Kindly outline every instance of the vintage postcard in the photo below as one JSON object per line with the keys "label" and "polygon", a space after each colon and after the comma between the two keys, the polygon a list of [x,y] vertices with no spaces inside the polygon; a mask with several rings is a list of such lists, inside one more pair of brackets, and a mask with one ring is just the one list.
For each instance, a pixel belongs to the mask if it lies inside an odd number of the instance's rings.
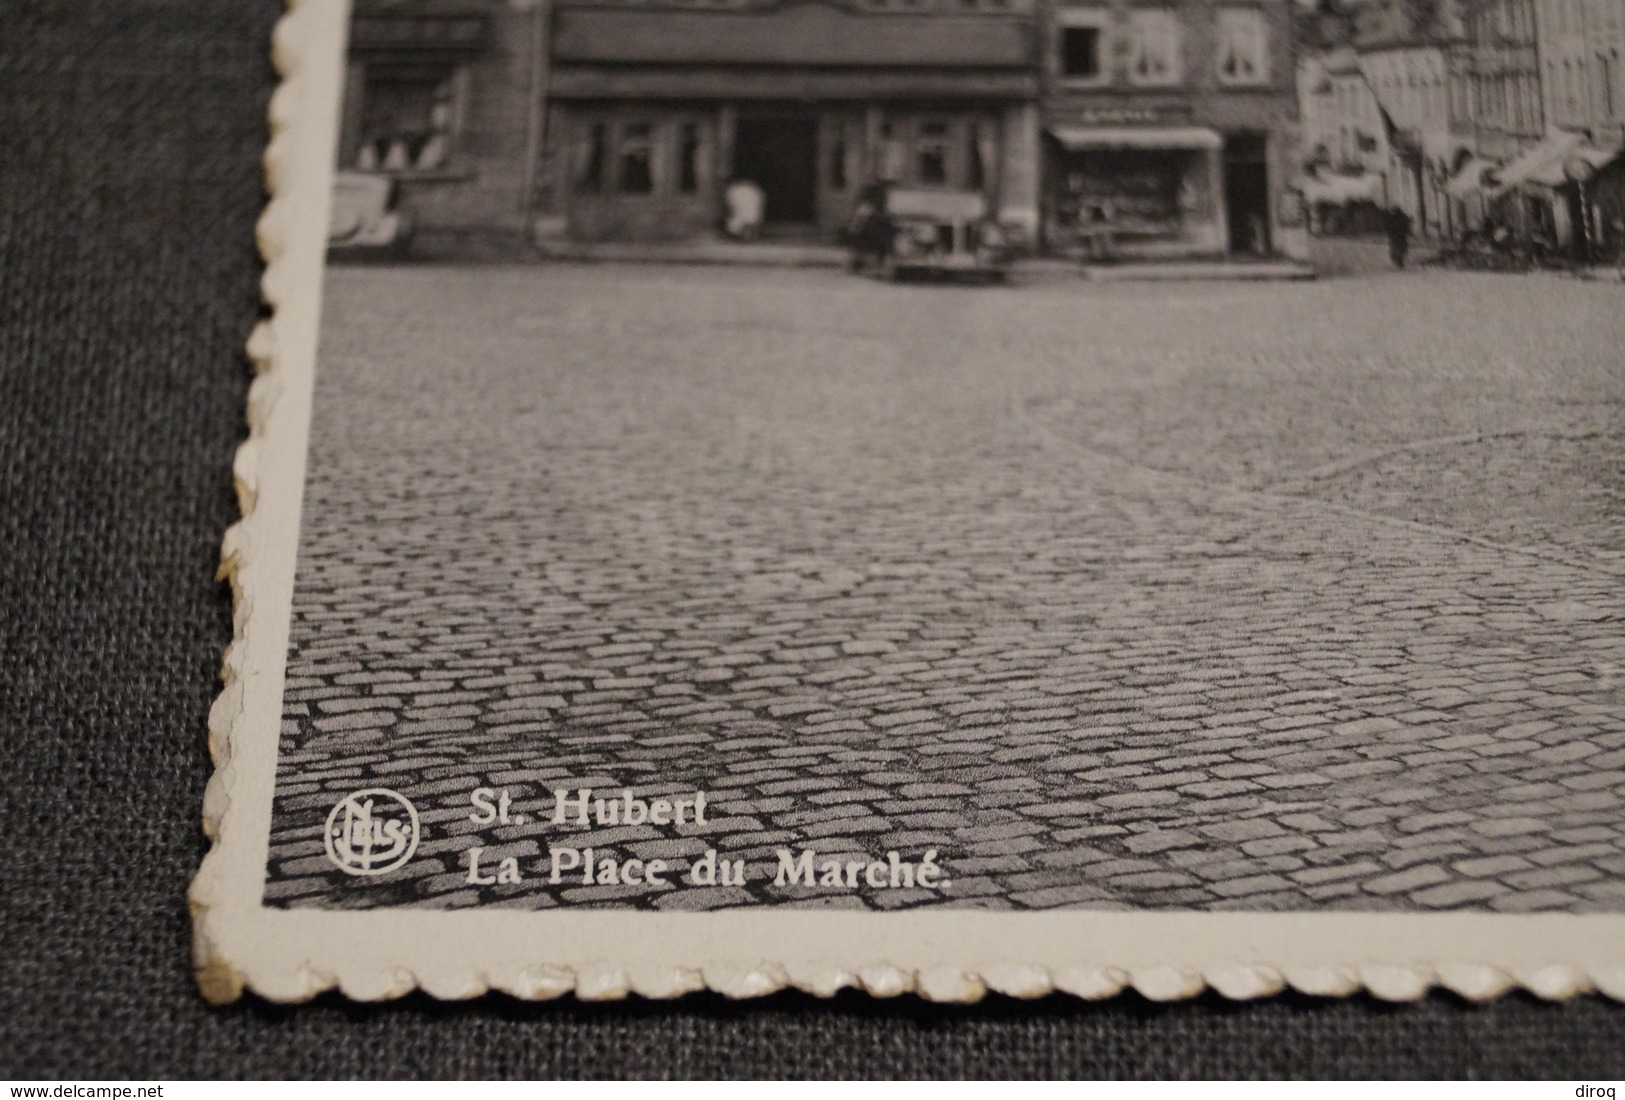
{"label": "vintage postcard", "polygon": [[204,813],[214,843],[193,888],[199,982],[209,999],[481,995],[614,997],[857,988],[951,1000],[1043,994],[1254,997],[1285,989],[1410,999],[1439,984],[1476,999],[1521,986],[1546,997],[1625,990],[1625,85],[1592,44],[1625,36],[1622,0],[1319,5],[1283,0],[364,0],[302,0],[277,29],[263,325],[237,477],[244,515],[223,546],[237,617],[210,732],[218,766]]}

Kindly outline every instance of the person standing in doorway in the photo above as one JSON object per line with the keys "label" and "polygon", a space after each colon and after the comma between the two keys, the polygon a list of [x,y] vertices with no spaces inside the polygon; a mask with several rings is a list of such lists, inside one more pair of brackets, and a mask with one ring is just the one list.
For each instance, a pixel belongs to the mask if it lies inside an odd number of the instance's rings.
{"label": "person standing in doorway", "polygon": [[759,237],[765,213],[765,195],[761,187],[752,180],[735,177],[724,190],[725,229],[728,236],[740,240],[754,240]]}
{"label": "person standing in doorway", "polygon": [[1389,209],[1385,219],[1385,226],[1390,258],[1395,268],[1404,269],[1409,248],[1412,222],[1409,215],[1400,207],[1394,206]]}

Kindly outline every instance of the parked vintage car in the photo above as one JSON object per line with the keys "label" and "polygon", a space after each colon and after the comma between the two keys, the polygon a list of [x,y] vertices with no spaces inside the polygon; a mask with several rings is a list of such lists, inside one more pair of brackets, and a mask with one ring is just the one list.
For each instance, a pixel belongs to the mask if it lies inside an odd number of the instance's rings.
{"label": "parked vintage car", "polygon": [[985,196],[978,192],[892,188],[886,196],[886,213],[891,225],[890,248],[882,263],[883,272],[894,277],[905,275],[965,275],[996,282],[1005,278],[1013,258],[1012,235],[991,216]]}
{"label": "parked vintage car", "polygon": [[328,248],[335,257],[376,258],[397,258],[405,255],[410,241],[410,219],[396,208],[397,188],[395,181],[386,176],[368,173],[341,171],[335,174],[329,219]]}

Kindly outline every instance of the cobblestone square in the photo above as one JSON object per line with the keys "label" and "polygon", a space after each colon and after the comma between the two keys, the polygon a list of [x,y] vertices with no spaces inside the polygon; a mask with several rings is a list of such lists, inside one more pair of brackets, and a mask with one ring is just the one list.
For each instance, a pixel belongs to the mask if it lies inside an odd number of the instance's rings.
{"label": "cobblestone square", "polygon": [[[1618,287],[1550,276],[1378,271],[1312,283],[1100,284],[1050,279],[1002,288],[882,284],[824,271],[561,266],[338,268],[328,272],[266,900],[281,906],[473,905],[713,908],[738,905],[1625,911],[1625,298]],[[603,855],[686,863],[708,847],[753,869],[747,885],[676,889],[525,882],[472,888],[460,857],[470,844],[533,863],[564,838],[555,826],[470,823],[470,791],[477,786],[709,794],[711,821],[570,832]],[[344,793],[376,784],[402,792],[422,813],[423,841],[410,865],[377,881],[346,877],[323,856],[323,821]],[[810,846],[836,857],[937,852],[948,888],[837,893],[771,885],[776,850]]]}

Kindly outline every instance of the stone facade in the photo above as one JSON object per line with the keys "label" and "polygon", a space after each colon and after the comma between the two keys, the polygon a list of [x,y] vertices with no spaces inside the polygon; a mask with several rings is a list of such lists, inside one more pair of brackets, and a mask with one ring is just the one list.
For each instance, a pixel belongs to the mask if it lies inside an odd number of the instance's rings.
{"label": "stone facade", "polygon": [[1482,157],[1506,159],[1541,138],[1545,128],[1534,0],[1489,0],[1469,10],[1465,23],[1471,62],[1472,132],[1476,149]]}
{"label": "stone facade", "polygon": [[1394,155],[1382,109],[1352,49],[1343,47],[1300,57],[1298,68],[1299,99],[1302,122],[1301,144],[1304,152],[1302,189],[1308,209],[1311,231],[1323,234],[1363,234],[1377,229],[1388,199],[1388,174]]}
{"label": "stone facade", "polygon": [[922,4],[902,13],[874,5],[744,3],[718,10],[673,4],[637,7],[567,1],[554,10],[545,187],[549,229],[579,239],[693,238],[714,231],[722,221],[724,188],[733,179],[749,179],[764,190],[767,234],[833,240],[849,222],[861,188],[882,177],[904,186],[982,191],[1002,219],[1031,231],[1036,224],[1036,182],[1027,166],[1036,91],[1033,12],[1020,4],[990,0],[945,8]]}
{"label": "stone facade", "polygon": [[[1289,0],[1172,0],[1159,6],[1064,0],[755,0],[501,4],[490,0],[358,0],[339,167],[389,175],[421,240],[563,236],[581,240],[695,239],[719,232],[727,182],[749,177],[765,190],[767,235],[830,241],[849,223],[859,190],[870,180],[983,192],[999,219],[1032,242],[1062,249],[1110,235],[1112,250],[1135,254],[1303,253],[1299,205],[1286,187],[1295,154],[1296,87]],[[1087,48],[1097,51],[1094,76],[1068,71]],[[1079,212],[1103,225],[1078,233]]]}
{"label": "stone facade", "polygon": [[1361,10],[1356,20],[1354,45],[1362,70],[1384,114],[1390,157],[1386,171],[1388,201],[1409,213],[1416,230],[1429,236],[1451,237],[1460,231],[1448,184],[1473,143],[1466,131],[1471,87],[1463,21],[1465,5],[1457,0],[1448,0],[1427,13],[1397,0],[1378,0]]}
{"label": "stone facade", "polygon": [[1050,0],[1045,21],[1046,237],[1054,245],[1112,249],[1137,256],[1270,252],[1299,255],[1304,247],[1301,208],[1285,187],[1296,157],[1297,95],[1290,5],[1276,1],[1219,5],[1208,0],[1174,0],[1155,6],[1103,0]]}
{"label": "stone facade", "polygon": [[1428,235],[1447,236],[1452,232],[1446,187],[1457,152],[1468,144],[1457,135],[1451,110],[1450,75],[1453,43],[1378,44],[1361,50],[1361,65],[1390,126],[1389,200],[1407,212],[1418,230]]}
{"label": "stone facade", "polygon": [[1299,65],[1299,94],[1303,125],[1302,142],[1309,162],[1317,161],[1344,174],[1383,173],[1391,154],[1383,119],[1383,111],[1352,50],[1342,49],[1325,54],[1305,57]]}
{"label": "stone facade", "polygon": [[1549,196],[1558,244],[1583,259],[1616,261],[1625,256],[1625,168],[1619,156],[1625,145],[1625,4],[1620,0],[1535,0],[1544,108],[1547,125],[1560,133],[1582,138],[1562,166],[1562,179]]}
{"label": "stone facade", "polygon": [[520,233],[533,180],[527,157],[541,101],[533,95],[541,75],[533,46],[545,26],[543,13],[489,0],[358,0],[354,18],[337,164],[341,170],[386,171],[396,182],[399,202],[432,248],[437,238],[512,238]]}
{"label": "stone facade", "polygon": [[1534,11],[1538,27],[1545,110],[1549,124],[1574,131],[1612,131],[1617,136],[1625,125],[1625,69],[1621,69],[1625,46],[1625,5],[1618,0],[1535,0]]}
{"label": "stone facade", "polygon": [[[1408,211],[1421,230],[1448,238],[1503,230],[1524,248],[1540,255],[1561,252],[1581,261],[1612,261],[1625,253],[1625,72],[1619,65],[1625,49],[1625,4],[1618,0],[1456,0],[1438,6],[1424,22],[1415,7],[1396,0],[1366,0],[1356,10],[1354,42],[1362,74],[1380,109],[1392,154],[1385,171],[1389,201]],[[1327,75],[1337,61],[1335,49],[1304,60],[1305,121],[1326,146],[1325,126],[1315,120],[1335,107]]]}

